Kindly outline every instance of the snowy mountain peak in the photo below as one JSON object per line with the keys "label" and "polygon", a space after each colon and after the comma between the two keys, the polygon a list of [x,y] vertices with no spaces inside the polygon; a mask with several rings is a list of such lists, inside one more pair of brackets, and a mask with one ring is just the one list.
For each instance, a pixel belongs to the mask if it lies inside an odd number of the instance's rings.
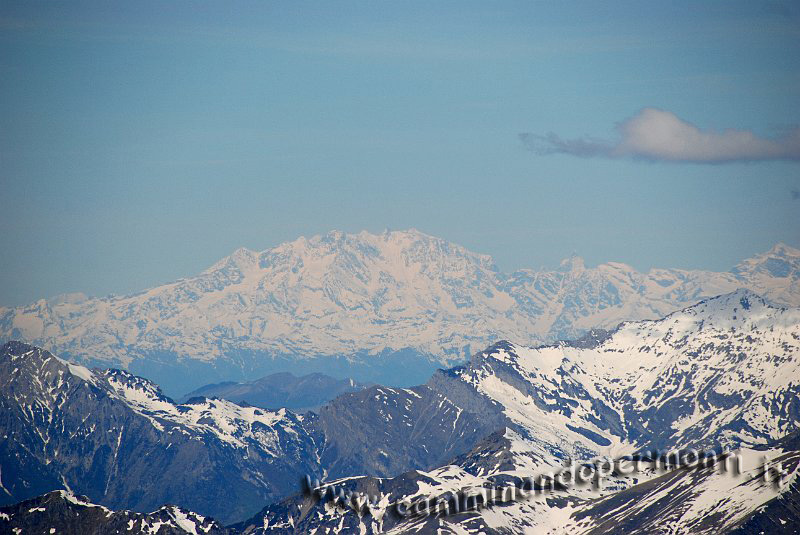
{"label": "snowy mountain peak", "polygon": [[62,375],[67,374],[89,382],[94,382],[94,378],[91,372],[84,367],[59,359],[47,351],[35,346],[19,341],[10,341],[0,346],[0,363],[13,366],[16,381],[22,372],[30,377],[41,377],[58,374]]}
{"label": "snowy mountain peak", "polygon": [[749,311],[753,311],[765,309],[776,309],[767,300],[752,290],[745,288],[740,288],[733,292],[714,297],[703,301],[697,304],[713,304],[720,308],[727,310],[734,311],[734,309],[741,309]]}
{"label": "snowy mountain peak", "polygon": [[692,314],[699,317],[704,316],[712,320],[716,317],[720,319],[729,317],[740,312],[744,316],[754,317],[761,312],[775,310],[776,308],[760,295],[746,288],[740,288],[732,292],[703,300],[696,304],[674,314]]}
{"label": "snowy mountain peak", "polygon": [[132,374],[125,370],[115,369],[106,369],[95,371],[100,375],[105,378],[108,382],[116,391],[122,395],[127,391],[137,392],[141,397],[160,402],[174,403],[172,400],[163,394],[159,386],[153,382],[141,377]]}
{"label": "snowy mountain peak", "polygon": [[583,258],[574,254],[569,257],[564,259],[561,261],[559,270],[563,272],[572,273],[579,273],[585,270],[585,263]]}
{"label": "snowy mountain peak", "polygon": [[240,246],[230,255],[222,259],[203,272],[205,274],[211,273],[223,270],[233,269],[246,270],[255,266],[258,264],[259,253]]}
{"label": "snowy mountain peak", "polygon": [[765,254],[770,256],[793,257],[797,258],[800,257],[800,249],[795,248],[788,245],[782,242],[778,242]]}
{"label": "snowy mountain peak", "polygon": [[739,276],[752,276],[771,277],[781,279],[791,279],[795,281],[800,280],[800,250],[779,242],[765,253],[758,254],[741,262],[731,272]]}
{"label": "snowy mountain peak", "polygon": [[762,297],[748,289],[739,289],[733,292],[704,300],[696,304],[670,314],[659,320],[646,320],[634,322],[625,322],[607,336],[599,346],[606,348],[624,346],[627,341],[636,338],[639,344],[654,344],[663,339],[670,345],[686,337],[708,337],[715,333],[720,333],[717,339],[726,338],[732,333],[741,333],[751,331],[758,333],[778,327],[784,331],[797,330],[800,323],[800,308],[777,308]]}
{"label": "snowy mountain peak", "polygon": [[778,242],[769,249],[771,250],[756,256],[754,258],[775,256],[783,258],[800,258],[800,249],[793,247],[782,242]]}
{"label": "snowy mountain peak", "polygon": [[[541,444],[540,459],[622,454],[634,447],[662,447],[666,444],[688,447],[713,448],[765,443],[800,429],[800,420],[792,407],[800,389],[795,379],[800,376],[800,309],[777,309],[752,291],[743,289],[699,303],[658,320],[627,322],[611,333],[599,333],[593,343],[563,343],[533,348],[501,341],[475,356],[467,366],[454,369],[450,373],[502,407],[512,429],[534,444]],[[548,437],[553,429],[544,422],[559,422],[562,430]]]}
{"label": "snowy mountain peak", "polygon": [[[463,247],[413,229],[374,234],[367,232],[351,234],[338,231],[296,240],[259,252],[241,248],[200,274],[127,296],[47,301],[0,310],[0,340],[23,339],[94,367],[116,367],[153,371],[150,376],[170,394],[177,396],[206,384],[226,380],[240,381],[305,365],[300,371],[350,375],[363,381],[414,384],[439,367],[456,365],[497,340],[508,339],[528,346],[578,338],[591,329],[614,329],[621,321],[659,318],[693,303],[741,288],[749,288],[779,306],[800,306],[800,255],[785,245],[741,263],[738,271],[722,273],[657,268],[643,274],[626,265],[612,262],[588,268],[578,256],[568,259],[556,270],[500,272],[490,256],[472,252]],[[395,358],[422,364],[406,369],[420,372],[411,379],[398,380]],[[330,373],[330,361],[338,361],[336,373]]]}

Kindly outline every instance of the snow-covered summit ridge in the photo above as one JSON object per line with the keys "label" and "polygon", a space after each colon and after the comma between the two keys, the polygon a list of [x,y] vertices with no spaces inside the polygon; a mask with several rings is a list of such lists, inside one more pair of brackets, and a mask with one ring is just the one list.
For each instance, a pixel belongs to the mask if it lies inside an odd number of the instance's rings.
{"label": "snow-covered summit ridge", "polygon": [[[505,414],[523,430],[536,430],[530,435],[541,437],[549,428],[577,430],[577,435],[551,438],[547,443],[583,442],[590,451],[612,455],[647,446],[679,448],[694,447],[709,449],[759,445],[774,440],[800,429],[800,414],[796,402],[800,393],[800,308],[776,308],[750,290],[741,290],[709,299],[658,320],[626,322],[595,345],[582,347],[563,343],[533,348],[502,341],[482,352],[457,373],[460,378],[503,406]],[[558,423],[548,428],[543,422]]]}
{"label": "snow-covered summit ridge", "polygon": [[729,273],[655,268],[645,274],[619,262],[587,267],[579,257],[569,258],[556,271],[522,269],[512,273],[499,272],[491,257],[412,229],[405,231],[348,234],[336,231],[309,238],[303,237],[260,252],[241,248],[199,274],[127,296],[41,300],[31,305],[0,310],[0,339],[21,339],[77,359],[105,360],[122,367],[160,355],[211,362],[247,353],[263,359],[281,355],[290,359],[340,355],[354,359],[410,348],[440,365],[451,365],[498,340],[507,338],[529,346],[575,337],[592,328],[612,328],[622,321],[658,318],[703,299],[745,287],[779,305],[800,306],[800,251],[782,244],[741,263]]}

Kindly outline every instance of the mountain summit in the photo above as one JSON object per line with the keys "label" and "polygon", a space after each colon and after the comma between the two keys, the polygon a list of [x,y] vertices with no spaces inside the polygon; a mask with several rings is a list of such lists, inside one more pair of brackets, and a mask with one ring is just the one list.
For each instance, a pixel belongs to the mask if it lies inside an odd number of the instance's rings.
{"label": "mountain summit", "polygon": [[800,251],[781,244],[764,254],[743,261],[729,273],[662,269],[641,273],[620,262],[587,267],[579,257],[568,258],[558,270],[499,272],[491,257],[415,230],[349,234],[336,231],[310,238],[303,237],[261,252],[241,248],[199,274],[132,295],[95,298],[41,300],[27,306],[0,310],[0,340],[22,339],[86,364],[124,367],[159,381],[170,394],[179,395],[210,382],[247,379],[279,371],[316,372],[392,384],[422,382],[436,368],[463,361],[476,350],[505,338],[532,345],[577,337],[591,328],[612,328],[622,321],[657,318],[702,299],[741,288],[750,288],[779,305],[800,306]]}

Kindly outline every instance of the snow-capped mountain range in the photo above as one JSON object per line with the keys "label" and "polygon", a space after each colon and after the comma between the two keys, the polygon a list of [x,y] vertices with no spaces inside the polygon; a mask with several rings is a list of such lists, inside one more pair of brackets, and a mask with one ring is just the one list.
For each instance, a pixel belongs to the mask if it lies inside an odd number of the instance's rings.
{"label": "snow-capped mountain range", "polygon": [[[751,292],[742,290],[699,303],[656,321],[627,322],[613,332],[597,333],[575,342],[532,348],[501,342],[474,356],[467,365],[438,373],[427,385],[412,390],[425,397],[425,388],[450,393],[444,404],[452,403],[451,419],[433,416],[445,426],[478,414],[503,426],[442,467],[414,470],[391,478],[347,477],[327,482],[321,497],[298,495],[268,507],[238,527],[249,533],[472,534],[544,533],[549,535],[634,533],[643,534],[797,533],[800,528],[800,406],[800,309],[776,309]],[[627,474],[611,473],[602,487],[574,486],[513,499],[529,477],[563,471],[567,459],[580,466],[598,456],[615,459],[631,454],[648,459],[640,470]],[[406,391],[382,389],[369,409],[357,411],[356,417],[374,409],[385,415],[368,433],[384,449],[395,437],[381,441],[397,420],[408,426]],[[500,489],[501,499],[489,507],[455,513],[400,516],[391,512],[401,503],[407,511],[422,500],[443,500],[452,504],[455,496],[486,496],[487,489]],[[657,454],[682,449],[729,451],[694,468],[666,466]],[[424,446],[413,418],[406,435],[416,447]],[[357,514],[351,507],[367,500],[369,514]]]}
{"label": "snow-capped mountain range", "polygon": [[642,274],[628,265],[612,262],[588,269],[578,257],[566,260],[555,271],[520,270],[509,274],[498,271],[490,257],[414,230],[377,234],[336,232],[283,244],[259,253],[241,248],[200,274],[131,295],[94,298],[72,295],[13,308],[0,308],[0,340],[24,340],[85,364],[122,367],[155,380],[176,396],[210,382],[245,380],[278,371],[310,372],[320,371],[361,380],[395,384],[422,382],[435,368],[461,363],[473,353],[502,338],[529,346],[577,337],[590,328],[612,328],[622,321],[658,318],[700,300],[741,288],[751,289],[777,305],[800,306],[800,251],[781,244],[740,264],[727,273],[656,268]]}
{"label": "snow-capped mountain range", "polygon": [[[773,456],[788,455],[792,477],[788,490],[796,489],[797,447],[780,443],[800,430],[800,308],[777,308],[749,290],[739,290],[688,307],[657,320],[627,322],[612,331],[594,331],[579,340],[534,348],[502,341],[474,355],[466,364],[436,372],[426,384],[411,388],[372,387],[342,395],[315,411],[300,415],[236,405],[228,401],[202,398],[180,405],[165,397],[153,383],[119,370],[89,370],[22,343],[7,343],[0,359],[0,435],[14,438],[0,443],[0,469],[4,504],[61,489],[72,490],[106,506],[149,512],[167,502],[228,522],[256,512],[258,502],[276,502],[247,522],[255,533],[354,532],[377,533],[394,528],[398,534],[414,526],[378,522],[298,497],[275,501],[298,491],[303,474],[378,491],[384,511],[396,499],[419,497],[457,487],[477,487],[560,469],[567,463],[679,448],[715,449],[768,448]],[[439,522],[425,518],[421,534],[445,527],[454,533],[505,533],[531,526],[543,530],[565,522],[590,534],[608,509],[602,500],[618,495],[624,504],[650,494],[655,504],[674,489],[684,498],[688,488],[706,489],[710,492],[655,508],[639,507],[640,514],[674,518],[676,532],[709,533],[708,509],[720,508],[729,481],[715,477],[713,470],[690,476],[650,473],[615,479],[604,493],[571,492],[555,501],[546,498]],[[758,462],[749,469],[748,483],[738,487],[736,514],[727,518],[731,528],[753,518],[758,509],[785,495],[758,484]],[[705,520],[686,530],[683,507],[696,508]],[[32,521],[22,510],[16,512],[18,522]]]}
{"label": "snow-capped mountain range", "polygon": [[341,397],[321,408],[319,423],[329,430],[350,429],[346,434],[327,433],[326,447],[337,451],[328,473],[335,477],[347,476],[357,458],[371,475],[388,476],[406,469],[436,466],[461,453],[498,428],[511,429],[527,443],[525,456],[528,467],[548,468],[599,456],[616,457],[652,449],[694,448],[706,451],[729,450],[744,445],[763,445],[799,430],[800,416],[800,309],[775,308],[748,290],[739,290],[678,311],[661,319],[625,323],[612,332],[576,341],[532,348],[501,341],[472,357],[468,364],[436,372],[425,385],[406,390],[377,387]]}

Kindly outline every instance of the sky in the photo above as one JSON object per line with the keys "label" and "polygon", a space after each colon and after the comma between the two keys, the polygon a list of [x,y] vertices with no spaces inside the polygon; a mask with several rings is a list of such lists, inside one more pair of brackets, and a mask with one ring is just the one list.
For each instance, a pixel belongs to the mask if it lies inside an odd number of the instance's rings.
{"label": "sky", "polygon": [[15,306],[73,291],[96,295],[129,293],[199,272],[242,245],[259,251],[296,238],[329,232],[416,228],[494,257],[500,269],[552,268],[571,253],[585,257],[587,265],[619,260],[642,270],[659,267],[725,270],[778,242],[800,246],[800,5],[780,2],[174,2],[5,2],[0,3],[0,200],[0,306]]}

